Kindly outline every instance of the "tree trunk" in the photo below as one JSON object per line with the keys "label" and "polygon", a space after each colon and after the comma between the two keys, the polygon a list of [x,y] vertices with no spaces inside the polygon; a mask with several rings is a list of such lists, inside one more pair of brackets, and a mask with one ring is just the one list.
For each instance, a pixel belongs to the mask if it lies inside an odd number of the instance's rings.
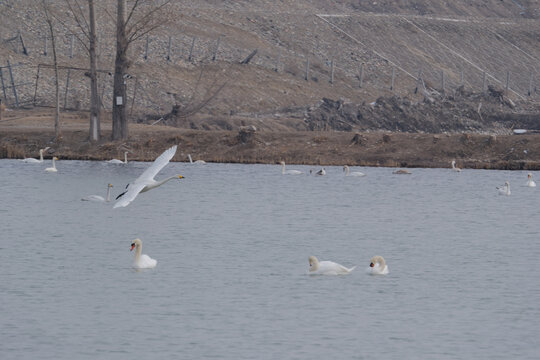
{"label": "tree trunk", "polygon": [[128,63],[127,56],[128,40],[126,36],[126,0],[118,0],[117,4],[117,41],[114,78],[113,99],[113,123],[112,140],[124,140],[128,138],[128,130],[126,106],[126,80],[124,76],[126,72]]}
{"label": "tree trunk", "polygon": [[53,53],[53,57],[55,77],[55,140],[59,140],[61,137],[61,133],[59,120],[60,108],[59,85],[59,81],[58,66],[56,50],[55,37],[52,21],[49,16],[47,6],[43,0],[43,5],[45,13],[51,36],[51,41]]}
{"label": "tree trunk", "polygon": [[100,141],[100,107],[98,91],[97,72],[97,68],[96,45],[97,41],[96,30],[96,23],[94,11],[94,0],[88,0],[89,10],[89,45],[90,67],[91,92],[90,115],[90,128],[89,137],[91,141]]}

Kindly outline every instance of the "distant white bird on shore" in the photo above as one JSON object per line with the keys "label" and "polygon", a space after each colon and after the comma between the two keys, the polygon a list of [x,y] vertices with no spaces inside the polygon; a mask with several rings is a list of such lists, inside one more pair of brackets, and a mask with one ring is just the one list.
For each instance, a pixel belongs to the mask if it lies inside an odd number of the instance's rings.
{"label": "distant white bird on shore", "polygon": [[344,165],[343,168],[344,173],[345,171],[345,176],[350,176],[361,177],[365,176],[365,174],[361,172],[350,172],[350,169],[348,165]]}
{"label": "distant white bird on shore", "polygon": [[176,178],[180,179],[184,178],[182,175],[178,174],[159,181],[154,180],[154,177],[158,174],[160,170],[168,164],[176,152],[177,146],[175,145],[165,151],[154,161],[152,165],[148,168],[136,179],[131,183],[126,186],[126,191],[117,196],[117,201],[113,208],[124,207],[128,205],[136,198],[139,193],[148,191],[161,185],[172,179]]}
{"label": "distant white bird on shore", "polygon": [[411,172],[405,169],[401,169],[394,171],[393,174],[411,174]]}
{"label": "distant white bird on shore", "polygon": [[203,160],[199,160],[193,161],[191,156],[192,155],[188,154],[188,157],[191,164],[205,164],[207,163]]}
{"label": "distant white bird on shore", "polygon": [[53,157],[52,160],[52,167],[46,168],[45,171],[48,172],[57,172],[57,169],[55,165],[55,160],[59,160],[58,159],[57,157]]}
{"label": "distant white bird on shore", "polygon": [[368,273],[375,275],[384,275],[389,273],[388,267],[383,257],[381,256],[375,256],[370,259],[370,264],[368,269]]}
{"label": "distant white bird on shore", "polygon": [[303,173],[302,171],[296,170],[285,170],[286,165],[284,161],[280,161],[281,167],[281,171],[282,175],[299,175]]}
{"label": "distant white bird on shore", "polygon": [[461,169],[455,166],[455,162],[456,164],[455,160],[452,160],[451,164],[452,168],[453,171],[457,172],[461,172]]}
{"label": "distant white bird on shore", "polygon": [[347,268],[337,263],[330,261],[320,261],[314,256],[309,256],[309,275],[342,275],[351,273],[355,268],[355,266],[351,268]]}
{"label": "distant white bird on shore", "polygon": [[95,195],[90,195],[85,197],[80,200],[84,201],[103,202],[110,202],[110,192],[113,185],[109,183],[107,186],[107,189],[106,198],[101,197],[103,196]]}
{"label": "distant white bird on shore", "polygon": [[134,267],[138,269],[147,269],[156,267],[158,261],[154,259],[145,254],[142,254],[142,241],[138,238],[132,241],[130,252],[135,249]]}
{"label": "distant white bird on shore", "polygon": [[530,187],[536,187],[536,183],[534,182],[532,177],[532,173],[528,173],[528,177],[527,186]]}
{"label": "distant white bird on shore", "polygon": [[49,149],[49,147],[45,147],[47,148],[41,149],[39,150],[40,158],[39,160],[34,158],[29,158],[21,159],[22,162],[29,163],[37,164],[38,163],[43,163],[44,159],[43,158],[43,152]]}
{"label": "distant white bird on shore", "polygon": [[497,187],[497,189],[500,195],[507,195],[507,196],[511,195],[510,186],[509,181],[506,181],[504,185],[499,187]]}
{"label": "distant white bird on shore", "polygon": [[118,159],[112,159],[108,161],[106,161],[106,163],[113,164],[126,164],[128,163],[127,156],[128,152],[126,150],[124,153],[124,161],[122,161]]}
{"label": "distant white bird on shore", "polygon": [[326,175],[326,172],[324,168],[322,168],[314,174],[322,176]]}

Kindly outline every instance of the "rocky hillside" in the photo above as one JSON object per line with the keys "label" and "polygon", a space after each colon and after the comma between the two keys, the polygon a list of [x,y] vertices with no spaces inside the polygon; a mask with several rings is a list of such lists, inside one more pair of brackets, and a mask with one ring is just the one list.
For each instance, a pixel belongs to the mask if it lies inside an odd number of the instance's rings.
{"label": "rocky hillside", "polygon": [[[332,129],[348,131],[377,130],[441,132],[446,131],[497,131],[524,126],[538,113],[540,48],[540,6],[537,1],[512,0],[456,1],[346,1],[330,2],[322,0],[242,1],[173,1],[162,15],[164,25],[133,43],[130,49],[132,79],[127,82],[129,113],[134,122],[155,122],[197,129],[229,129],[251,124],[262,130],[299,130]],[[6,94],[0,94],[10,106],[50,106],[53,85],[52,70],[43,65],[52,63],[50,42],[40,2],[28,0],[0,0],[0,63]],[[88,79],[84,74],[87,62],[84,48],[71,33],[81,34],[72,25],[65,0],[54,0],[54,13],[68,25],[56,24],[61,70],[61,105],[68,109],[87,109],[89,96]],[[112,79],[110,75],[114,58],[114,1],[107,0],[98,5],[100,87],[105,110],[110,108]],[[16,86],[17,100],[10,86],[11,76],[7,67],[9,61]]]}

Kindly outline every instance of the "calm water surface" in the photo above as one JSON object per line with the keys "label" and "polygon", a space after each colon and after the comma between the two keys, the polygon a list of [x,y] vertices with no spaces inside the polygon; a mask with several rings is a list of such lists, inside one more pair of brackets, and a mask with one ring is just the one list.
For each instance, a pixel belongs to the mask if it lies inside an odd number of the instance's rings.
{"label": "calm water surface", "polygon": [[[282,176],[278,165],[209,164],[201,166],[171,162],[157,178],[179,173],[187,177],[138,196],[128,207],[113,210],[111,205],[83,202],[79,198],[92,194],[105,195],[107,183],[112,182],[114,196],[121,192],[125,184],[137,177],[149,164],[110,165],[99,162],[57,161],[58,174],[44,173],[50,162],[33,166],[14,160],[0,160],[0,266],[0,358],[5,359],[126,359],[130,358],[171,359],[311,359],[315,358],[368,359],[537,359],[540,352],[540,189],[526,188],[526,172],[464,170],[460,175],[447,169],[413,169],[413,175],[391,175],[392,168],[355,168],[369,174],[363,178],[345,178],[340,167],[327,167],[327,176]],[[307,275],[309,254],[358,268],[350,275],[337,277]],[[156,269],[134,272],[130,244],[135,237],[143,239],[143,252],[158,260]],[[391,273],[386,276],[369,276],[365,271],[372,255],[384,255]],[[500,197],[494,188],[509,179],[513,195]],[[310,167],[290,166],[308,172]]]}

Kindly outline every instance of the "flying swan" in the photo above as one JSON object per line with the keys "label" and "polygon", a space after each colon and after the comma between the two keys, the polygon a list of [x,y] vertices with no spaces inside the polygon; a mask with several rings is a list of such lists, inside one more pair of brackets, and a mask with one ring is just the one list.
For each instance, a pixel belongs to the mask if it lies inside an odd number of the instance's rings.
{"label": "flying swan", "polygon": [[130,252],[135,249],[134,267],[138,269],[144,269],[153,268],[157,266],[157,261],[145,254],[141,254],[142,252],[142,241],[138,238],[132,241]]}
{"label": "flying swan", "polygon": [[112,159],[108,161],[106,161],[106,163],[113,164],[128,164],[127,157],[128,152],[126,150],[124,153],[124,161],[122,161],[118,159]]}
{"label": "flying swan", "polygon": [[497,187],[497,189],[500,195],[507,195],[507,196],[511,195],[510,186],[509,181],[506,181],[504,185],[502,186]]}
{"label": "flying swan", "polygon": [[452,168],[453,171],[456,172],[461,172],[461,168],[455,166],[455,162],[456,164],[455,160],[452,160],[451,164]]}
{"label": "flying swan", "polygon": [[55,160],[59,160],[58,159],[57,157],[53,157],[52,160],[52,167],[49,167],[45,169],[45,171],[50,172],[57,172],[57,170],[55,164]]}
{"label": "flying swan", "polygon": [[282,175],[299,175],[303,173],[302,171],[296,170],[285,170],[285,167],[286,165],[284,161],[280,161],[281,167],[281,171]]}
{"label": "flying swan", "polygon": [[159,186],[172,179],[176,178],[180,179],[184,178],[182,175],[178,174],[159,181],[154,180],[154,177],[158,174],[160,170],[168,164],[176,152],[177,145],[175,145],[165,151],[154,161],[152,165],[148,168],[136,179],[125,187],[127,190],[116,197],[117,201],[113,207],[113,208],[124,207],[128,205],[136,198],[139,193],[148,191]]}
{"label": "flying swan", "polygon": [[188,154],[188,159],[189,157],[190,164],[205,164],[207,163],[203,160],[199,160],[193,161],[191,156],[192,155]]}
{"label": "flying swan", "polygon": [[330,261],[320,261],[314,256],[309,256],[309,275],[341,275],[348,274],[354,270],[356,266],[351,268],[347,268],[337,263]]}
{"label": "flying swan", "polygon": [[101,197],[103,196],[95,195],[90,195],[85,197],[80,200],[84,201],[103,202],[110,202],[110,192],[113,185],[109,183],[107,186],[107,189],[106,198]]}
{"label": "flying swan", "polygon": [[21,159],[22,162],[29,163],[43,163],[44,159],[43,158],[43,152],[49,149],[49,147],[45,147],[47,148],[41,149],[39,150],[40,158],[39,160],[34,158],[29,158]]}
{"label": "flying swan", "polygon": [[530,187],[536,187],[536,184],[532,178],[532,173],[528,173],[528,177],[527,186]]}
{"label": "flying swan", "polygon": [[345,171],[345,176],[350,176],[361,177],[365,176],[365,174],[361,172],[350,172],[350,169],[348,165],[344,165],[343,168],[344,173]]}
{"label": "flying swan", "polygon": [[388,268],[384,259],[382,256],[375,256],[371,258],[370,262],[370,266],[368,269],[368,273],[375,275],[384,275],[389,273]]}

